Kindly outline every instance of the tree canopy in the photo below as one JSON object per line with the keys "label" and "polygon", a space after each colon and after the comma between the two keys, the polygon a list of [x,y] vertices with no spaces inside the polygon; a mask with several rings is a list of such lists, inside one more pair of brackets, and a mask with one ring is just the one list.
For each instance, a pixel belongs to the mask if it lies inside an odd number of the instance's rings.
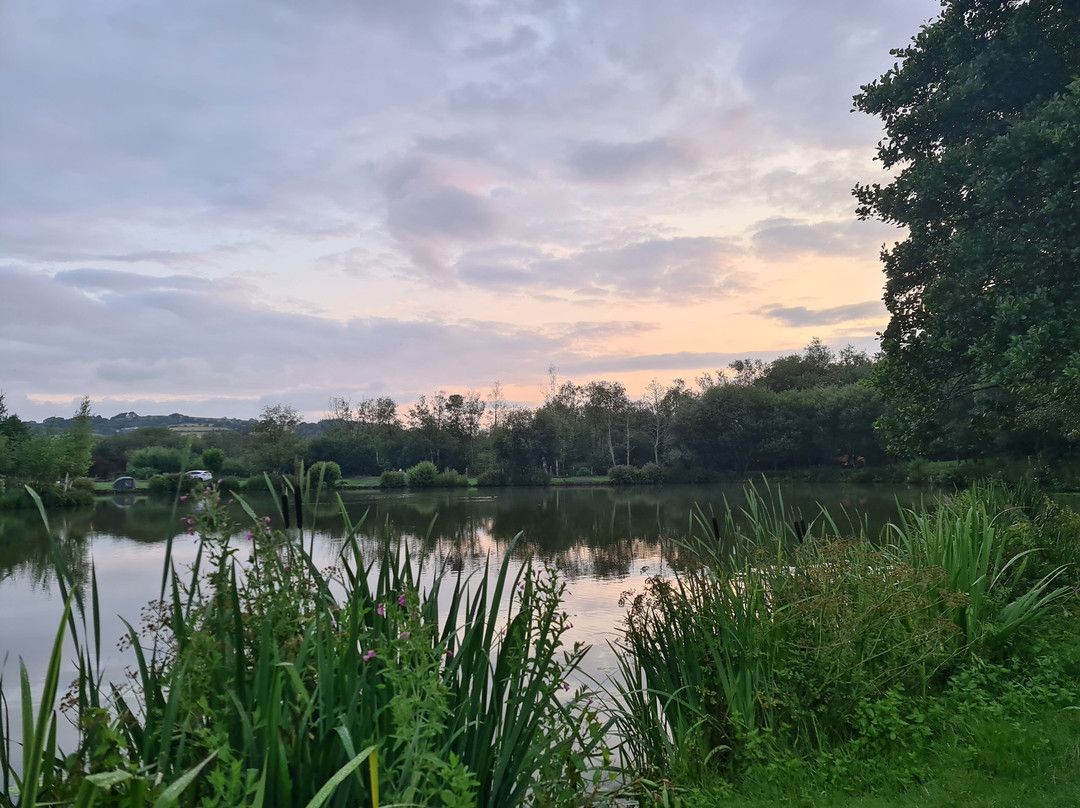
{"label": "tree canopy", "polygon": [[893,172],[892,182],[855,187],[861,218],[875,217],[908,229],[906,237],[883,252],[889,324],[882,336],[883,357],[874,379],[892,409],[884,422],[892,450],[904,453],[932,451],[968,435],[972,441],[1003,431],[1030,429],[1033,424],[1075,434],[1080,383],[1080,0],[946,0],[942,16],[922,29],[909,46],[892,52],[901,61],[855,97],[856,108],[883,120],[886,135],[876,150],[879,161]]}

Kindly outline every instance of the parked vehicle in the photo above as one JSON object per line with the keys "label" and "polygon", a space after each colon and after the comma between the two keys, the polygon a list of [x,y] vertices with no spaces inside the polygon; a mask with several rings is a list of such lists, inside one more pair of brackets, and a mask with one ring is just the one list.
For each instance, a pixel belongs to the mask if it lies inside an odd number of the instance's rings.
{"label": "parked vehicle", "polygon": [[187,476],[195,478],[202,481],[211,481],[213,478],[213,474],[207,470],[191,470],[185,473]]}

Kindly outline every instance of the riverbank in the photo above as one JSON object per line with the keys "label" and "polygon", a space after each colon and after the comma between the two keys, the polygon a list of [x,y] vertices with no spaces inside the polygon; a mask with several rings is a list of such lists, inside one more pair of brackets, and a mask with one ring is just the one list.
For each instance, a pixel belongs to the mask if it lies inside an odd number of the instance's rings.
{"label": "riverbank", "polygon": [[[608,777],[615,776],[623,802],[667,797],[669,805],[946,805],[973,786],[973,772],[998,781],[999,794],[1036,795],[1063,804],[1076,785],[1063,778],[1075,749],[1067,741],[1079,711],[1080,619],[1073,566],[1046,579],[1077,553],[1078,519],[1030,489],[1019,498],[989,491],[955,498],[946,510],[912,511],[888,548],[852,541],[850,530],[816,519],[799,546],[786,510],[776,510],[778,491],[746,499],[754,519],[737,523],[722,514],[716,526],[701,512],[690,537],[681,530],[663,552],[672,567],[651,566],[627,607],[640,617],[661,606],[677,610],[643,623],[632,618],[620,647],[620,660],[602,663],[615,674],[602,693],[565,670],[545,677],[550,709],[560,711],[574,703],[578,724],[564,725],[529,753],[528,782],[567,785],[539,805],[601,805],[615,798]],[[179,594],[184,636],[170,641],[176,630],[160,623],[160,648],[192,651],[167,663],[160,675],[185,677],[141,690],[176,694],[175,715],[214,720],[166,730],[170,699],[138,707],[136,715],[150,715],[139,736],[185,738],[186,756],[165,759],[157,746],[150,763],[134,738],[124,742],[149,766],[178,779],[220,749],[191,782],[190,805],[210,804],[228,790],[228,804],[247,805],[243,783],[258,784],[262,771],[287,773],[292,788],[314,792],[325,778],[375,745],[386,794],[403,787],[395,737],[438,731],[427,725],[465,691],[476,693],[486,679],[447,676],[447,659],[463,659],[463,636],[426,611],[436,608],[437,593],[407,583],[406,570],[379,572],[380,588],[355,590],[363,576],[349,575],[350,558],[376,559],[374,533],[353,531],[358,517],[345,515],[347,556],[311,563],[304,548],[258,509],[247,540],[241,532],[237,552],[227,551],[220,530],[236,517],[187,501],[181,515],[183,564],[203,567],[202,584],[184,583]],[[535,641],[546,643],[544,654],[573,650],[578,631],[595,643],[594,604],[570,606],[562,572],[552,576],[514,551],[519,525],[498,514],[488,528],[506,542],[503,579],[488,584],[545,609],[520,622],[525,654]],[[418,654],[409,668],[439,675],[409,681],[409,715],[422,717],[390,733],[377,722],[352,729],[354,755],[350,757],[332,731],[345,706],[333,694],[355,693],[360,703],[382,704],[388,720],[398,697],[388,692],[368,703],[367,686],[386,687],[401,671],[391,665],[370,682],[343,683],[317,659],[340,660],[354,652],[356,676],[366,663]],[[317,704],[326,726],[308,728],[329,758],[314,768],[302,747],[288,747],[277,763],[264,759],[265,744],[246,742],[245,714],[257,736],[267,713],[241,694],[271,684],[280,665],[292,722],[303,720],[305,704]],[[949,534],[985,565],[983,572],[966,578],[916,554],[943,524],[961,526]],[[632,523],[656,532],[658,514],[650,503],[631,515],[642,493],[614,489],[581,497],[610,501],[607,511],[633,546]],[[456,500],[430,491],[422,497],[384,498],[402,511],[391,519],[373,513],[372,523],[422,531],[434,512]],[[522,523],[539,536],[558,528],[569,492],[538,502],[535,492],[522,492]],[[695,663],[673,681],[650,672],[651,691],[634,685],[633,667],[667,648],[676,666]],[[477,773],[489,765],[455,752],[464,769],[428,771],[425,790],[451,776],[460,777],[460,796],[480,796]],[[235,580],[229,570],[255,547],[274,586],[215,596],[221,586],[257,586],[249,560]],[[461,564],[478,542],[452,527],[445,553],[428,541],[430,557]],[[515,620],[484,616],[492,645],[476,651],[476,660],[504,648]],[[731,630],[736,615],[752,616],[740,639],[710,648],[708,637]],[[90,758],[77,756],[51,774],[53,787],[79,785],[75,765]],[[474,496],[460,497],[461,525],[488,524]],[[718,528],[727,562],[752,546],[764,548],[735,567],[713,564]],[[239,680],[241,668],[228,660],[237,646],[252,654],[245,668],[262,680]],[[640,629],[648,625],[700,634],[664,634],[662,644],[651,643]],[[236,720],[238,736],[217,739],[206,729]],[[541,625],[561,625],[555,646],[535,633]],[[336,568],[334,589],[326,593],[319,582],[327,566]],[[237,628],[220,608],[239,601],[241,626]],[[669,599],[677,591],[710,595],[688,603]],[[424,804],[447,804],[434,791],[412,796]],[[596,553],[607,564],[625,551],[612,546]],[[230,698],[199,703],[198,693],[234,693]],[[415,597],[418,624],[398,608]],[[129,729],[97,722],[102,737]],[[78,577],[90,590],[103,569]],[[469,677],[499,675],[496,668],[474,668]],[[361,791],[352,791],[350,804],[370,804]],[[230,781],[226,766],[240,766],[240,781]],[[670,714],[674,703],[703,713]],[[570,585],[579,595],[593,588],[578,580]],[[274,640],[260,639],[270,617]],[[602,794],[593,793],[597,776],[608,785]],[[266,648],[277,648],[273,661],[262,660]],[[664,716],[659,725],[642,724],[651,716]],[[626,560],[620,567],[636,569],[643,562]],[[613,572],[597,567],[597,583]],[[93,637],[84,637],[79,646],[93,649]],[[596,731],[622,748],[600,743]],[[581,564],[578,550],[563,559]],[[709,569],[733,573],[710,579]],[[605,651],[599,644],[580,659]],[[293,667],[304,687],[296,691]],[[697,707],[689,695],[706,697]],[[612,720],[614,735],[601,731]],[[615,592],[628,589],[616,579]]]}

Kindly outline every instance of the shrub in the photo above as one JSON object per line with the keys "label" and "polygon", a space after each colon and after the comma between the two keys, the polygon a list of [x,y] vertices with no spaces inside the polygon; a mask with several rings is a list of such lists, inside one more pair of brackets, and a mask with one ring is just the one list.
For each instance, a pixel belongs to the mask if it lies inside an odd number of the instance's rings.
{"label": "shrub", "polygon": [[632,466],[624,465],[612,466],[608,471],[609,482],[614,485],[632,485],[635,481],[635,470]]}
{"label": "shrub", "polygon": [[495,469],[489,469],[485,471],[478,476],[477,483],[477,487],[499,487],[507,485],[506,473],[501,469]]}
{"label": "shrub", "polygon": [[242,484],[239,478],[234,476],[228,476],[222,478],[219,482],[218,486],[220,493],[233,493],[238,492],[242,489]]}
{"label": "shrub", "polygon": [[312,488],[318,486],[321,477],[323,487],[334,487],[341,481],[342,475],[341,467],[338,463],[331,461],[317,461],[310,466],[309,471],[309,476]]}
{"label": "shrub", "polygon": [[437,487],[468,487],[469,481],[466,476],[452,469],[449,469],[437,475],[434,484]]}
{"label": "shrub", "polygon": [[128,474],[138,480],[148,480],[154,476],[160,474],[162,470],[152,467],[138,467],[130,470]]}
{"label": "shrub", "polygon": [[[181,471],[184,456],[182,451],[178,449],[160,446],[152,446],[134,450],[128,454],[127,460],[129,469],[151,467],[159,469],[163,472],[176,473]],[[198,458],[191,456],[188,460],[188,468],[192,467]]]}
{"label": "shrub", "polygon": [[243,490],[254,493],[274,493],[273,489],[267,487],[266,476],[263,474],[254,474],[247,478],[243,484]]}
{"label": "shrub", "polygon": [[215,474],[219,474],[222,470],[226,459],[225,452],[219,448],[213,447],[205,450],[202,454],[200,465],[209,470]]}
{"label": "shrub", "polygon": [[229,458],[225,460],[220,472],[227,476],[242,477],[249,475],[249,470],[246,464],[242,461],[238,459]]}
{"label": "shrub", "polygon": [[653,485],[660,484],[664,481],[665,473],[663,468],[655,463],[647,463],[640,469],[636,470],[634,475],[635,481],[641,484]]}
{"label": "shrub", "polygon": [[96,494],[96,484],[91,478],[80,477],[73,480],[67,490],[59,493],[59,503],[68,506],[81,506],[93,504]]}
{"label": "shrub", "polygon": [[572,475],[578,477],[584,477],[593,476],[593,471],[592,467],[585,465],[576,465],[572,471]]}
{"label": "shrub", "polygon": [[432,463],[428,461],[423,461],[407,469],[408,486],[418,488],[424,488],[433,486],[438,475],[437,467]]}
{"label": "shrub", "polygon": [[379,482],[379,486],[386,489],[397,488],[405,488],[407,485],[407,477],[404,472],[392,470],[386,470],[380,475]]}
{"label": "shrub", "polygon": [[174,495],[178,491],[183,494],[189,493],[197,488],[203,482],[189,476],[172,473],[173,474],[157,474],[150,478],[148,486],[149,493],[153,495]]}

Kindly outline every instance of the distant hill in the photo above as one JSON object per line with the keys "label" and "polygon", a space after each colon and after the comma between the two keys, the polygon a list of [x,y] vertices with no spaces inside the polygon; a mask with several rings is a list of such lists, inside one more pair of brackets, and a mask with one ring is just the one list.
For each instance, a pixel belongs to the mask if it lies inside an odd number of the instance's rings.
{"label": "distant hill", "polygon": [[[229,430],[247,433],[257,421],[253,419],[215,418],[190,416],[179,413],[174,413],[167,415],[140,415],[134,412],[123,412],[109,418],[97,415],[92,417],[93,432],[98,435],[109,435],[132,431],[145,427],[165,427],[178,432],[189,434],[200,434],[208,432]],[[55,416],[45,419],[42,423],[28,422],[31,428],[41,428],[56,432],[63,431],[71,425],[73,419]]]}

